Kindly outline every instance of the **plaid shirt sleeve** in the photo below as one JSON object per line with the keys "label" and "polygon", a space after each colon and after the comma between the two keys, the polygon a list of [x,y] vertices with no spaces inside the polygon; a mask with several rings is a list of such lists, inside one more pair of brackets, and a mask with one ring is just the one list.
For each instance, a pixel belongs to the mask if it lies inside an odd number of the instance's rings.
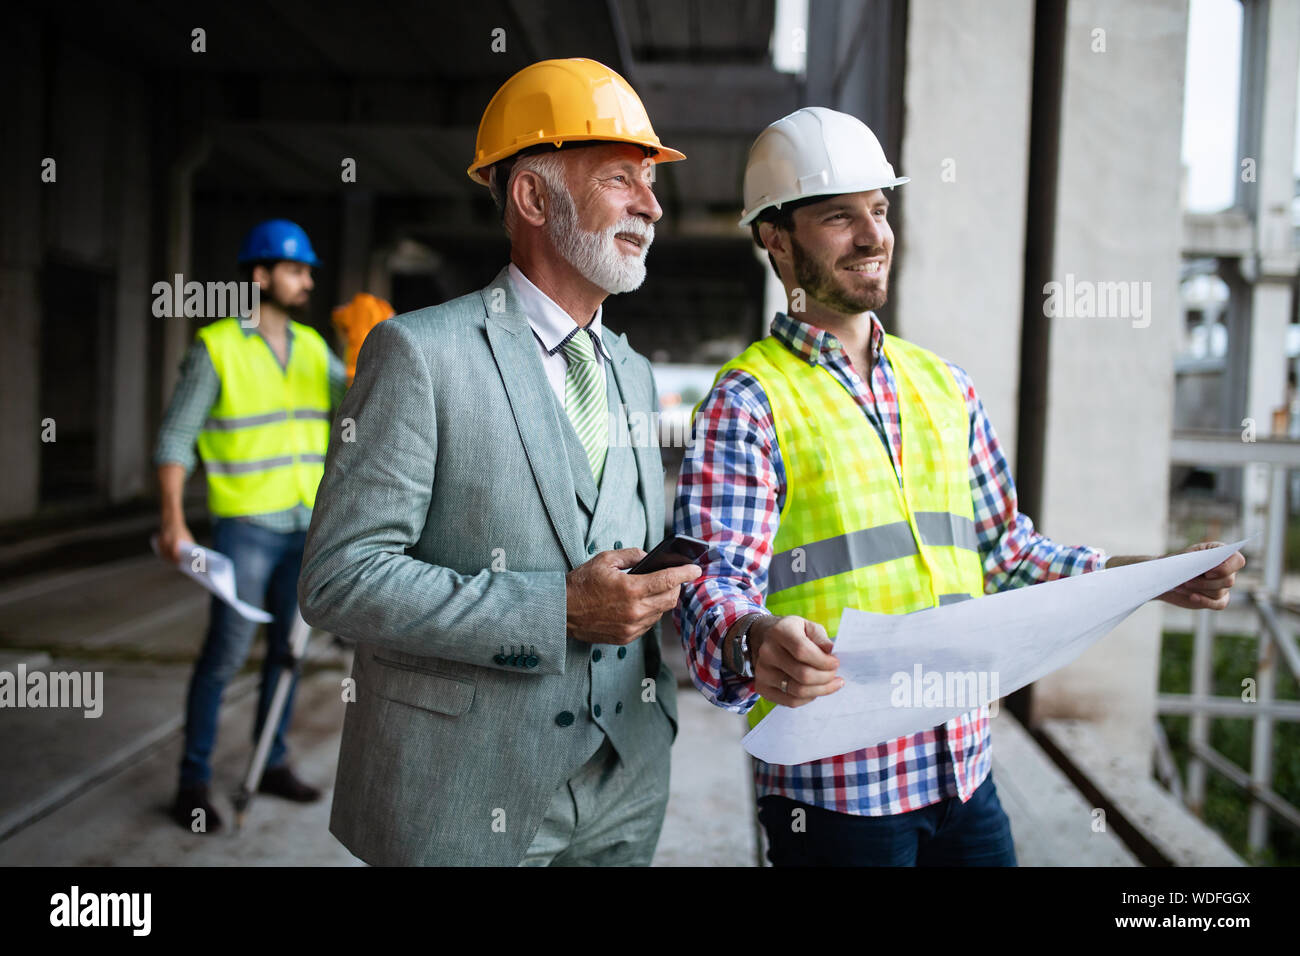
{"label": "plaid shirt sleeve", "polygon": [[692,442],[686,451],[677,486],[673,530],[708,541],[713,548],[700,577],[688,583],[673,615],[683,642],[693,683],[714,704],[742,714],[759,700],[752,681],[733,673],[722,659],[725,633],[737,619],[751,612],[767,613],[763,605],[769,563],[785,489],[773,422],[760,386],[750,374],[733,370],[718,381],[695,415]]}
{"label": "plaid shirt sleeve", "polygon": [[183,465],[187,477],[196,464],[195,444],[202,426],[219,395],[220,381],[206,348],[200,340],[191,345],[182,362],[180,376],[161,424],[153,458],[155,467],[170,463]]}
{"label": "plaid shirt sleeve", "polygon": [[1101,569],[1104,565],[1106,552],[1089,547],[1059,545],[1035,530],[1032,520],[1018,510],[1017,491],[999,442],[969,375],[962,368],[948,363],[958,384],[965,394],[971,423],[970,452],[970,479],[977,537],[984,570],[985,593],[992,593]]}

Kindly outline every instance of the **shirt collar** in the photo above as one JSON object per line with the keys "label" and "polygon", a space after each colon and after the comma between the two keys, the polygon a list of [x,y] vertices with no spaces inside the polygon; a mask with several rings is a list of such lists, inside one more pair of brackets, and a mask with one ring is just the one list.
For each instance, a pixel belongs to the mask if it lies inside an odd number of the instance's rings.
{"label": "shirt collar", "polygon": [[[572,317],[532,283],[513,262],[508,265],[509,275],[526,317],[532,329],[548,354],[554,354],[581,328]],[[587,327],[605,360],[613,360],[602,339],[602,306],[598,306],[595,316]]]}
{"label": "shirt collar", "polygon": [[[239,327],[246,338],[251,335],[260,333],[259,325],[255,324],[246,326],[242,320],[239,323]],[[291,340],[293,336],[292,322],[287,322],[285,327],[287,340]],[[241,318],[237,315],[236,318]]]}
{"label": "shirt collar", "polygon": [[[827,364],[837,352],[843,352],[843,348],[835,334],[785,313],[776,313],[771,326],[771,333],[792,351],[811,365]],[[873,360],[880,356],[884,334],[883,326],[874,312],[868,312],[872,326],[870,336]]]}

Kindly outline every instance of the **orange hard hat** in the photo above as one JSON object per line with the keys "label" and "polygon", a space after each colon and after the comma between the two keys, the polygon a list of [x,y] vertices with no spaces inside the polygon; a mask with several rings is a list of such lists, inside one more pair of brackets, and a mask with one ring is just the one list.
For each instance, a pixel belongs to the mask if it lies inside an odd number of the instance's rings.
{"label": "orange hard hat", "polygon": [[624,142],[647,147],[656,163],[683,160],[685,154],[662,145],[652,127],[641,100],[622,75],[594,60],[583,58],[541,60],[521,70],[504,83],[486,107],[479,126],[474,159],[466,172],[477,184],[488,185],[484,171],[493,164],[532,146],[550,144],[557,147],[567,142],[594,141]]}
{"label": "orange hard hat", "polygon": [[361,347],[370,330],[376,325],[396,314],[393,306],[383,299],[361,291],[348,304],[334,308],[332,314],[333,324],[346,340],[346,357],[347,383],[351,383],[354,377],[357,359]]}

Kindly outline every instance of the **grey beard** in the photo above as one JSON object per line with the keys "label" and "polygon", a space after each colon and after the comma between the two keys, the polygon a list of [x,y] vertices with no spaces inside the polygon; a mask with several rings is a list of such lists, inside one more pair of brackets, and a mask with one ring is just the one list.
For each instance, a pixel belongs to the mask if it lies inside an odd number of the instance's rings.
{"label": "grey beard", "polygon": [[646,275],[644,255],[635,258],[621,254],[613,245],[613,233],[624,227],[622,222],[605,232],[589,232],[580,228],[573,199],[563,190],[552,190],[554,215],[547,219],[546,227],[547,233],[558,253],[583,276],[609,294],[615,294],[633,291],[643,283]]}

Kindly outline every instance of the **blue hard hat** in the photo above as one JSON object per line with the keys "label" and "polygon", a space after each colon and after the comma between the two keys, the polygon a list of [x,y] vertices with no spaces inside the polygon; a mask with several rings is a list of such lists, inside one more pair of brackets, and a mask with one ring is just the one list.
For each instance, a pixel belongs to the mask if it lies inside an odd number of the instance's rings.
{"label": "blue hard hat", "polygon": [[285,260],[300,262],[316,267],[319,263],[306,233],[299,225],[287,220],[275,219],[262,222],[251,229],[242,243],[237,260],[240,265],[251,262]]}

